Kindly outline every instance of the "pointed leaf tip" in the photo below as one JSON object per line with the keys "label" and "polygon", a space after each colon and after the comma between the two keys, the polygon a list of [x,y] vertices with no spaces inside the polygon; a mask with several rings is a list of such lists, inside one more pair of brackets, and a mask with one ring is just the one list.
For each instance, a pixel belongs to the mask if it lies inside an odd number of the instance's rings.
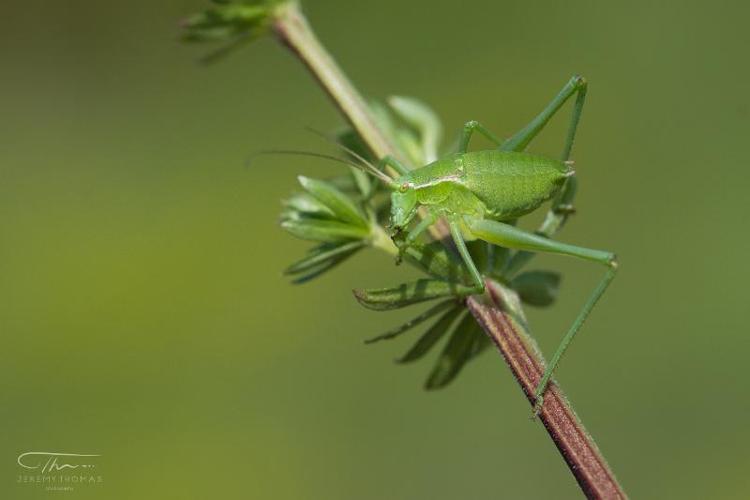
{"label": "pointed leaf tip", "polygon": [[376,289],[360,289],[354,290],[355,298],[366,308],[381,311],[402,308],[414,304],[443,297],[454,296],[465,296],[471,293],[473,288],[458,284],[436,279],[421,279],[416,281],[402,284],[396,287]]}
{"label": "pointed leaf tip", "polygon": [[463,310],[459,304],[455,304],[455,306],[444,313],[419,339],[409,350],[406,354],[396,360],[396,362],[402,364],[418,360],[431,350],[432,347],[436,345],[439,340],[451,331],[453,325],[456,319]]}
{"label": "pointed leaf tip", "polygon": [[304,190],[333,212],[335,216],[343,221],[362,227],[367,227],[368,223],[361,211],[352,199],[330,183],[300,175],[297,179]]}
{"label": "pointed leaf tip", "polygon": [[433,390],[442,388],[454,380],[467,362],[480,350],[479,346],[483,341],[482,337],[487,338],[472,315],[467,312],[453,331],[449,340],[437,361],[434,368],[425,384],[425,390]]}
{"label": "pointed leaf tip", "polygon": [[375,337],[365,340],[366,345],[383,340],[394,338],[417,326],[455,304],[453,301],[449,300],[440,303],[427,310],[421,314],[409,320],[401,325]]}
{"label": "pointed leaf tip", "polygon": [[368,237],[369,234],[368,229],[333,220],[307,219],[288,219],[281,222],[281,227],[293,235],[301,239],[325,242],[339,242],[349,240],[362,240]]}
{"label": "pointed leaf tip", "polygon": [[307,256],[288,267],[283,273],[287,275],[293,276],[292,283],[297,284],[305,283],[317,277],[343,262],[352,256],[366,245],[365,241],[358,240],[346,243],[325,243],[312,249]]}

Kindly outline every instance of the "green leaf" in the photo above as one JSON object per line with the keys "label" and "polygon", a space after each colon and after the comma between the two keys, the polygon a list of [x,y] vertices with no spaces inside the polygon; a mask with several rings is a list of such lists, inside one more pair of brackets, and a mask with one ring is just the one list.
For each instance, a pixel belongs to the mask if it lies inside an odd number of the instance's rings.
{"label": "green leaf", "polygon": [[369,199],[373,192],[373,184],[371,180],[369,175],[362,171],[357,168],[349,167],[351,175],[354,180],[356,185],[363,199]]}
{"label": "green leaf", "polygon": [[421,279],[414,282],[406,283],[394,288],[371,289],[365,290],[359,289],[354,291],[355,298],[366,308],[382,311],[402,308],[410,305],[443,297],[452,296],[466,296],[474,290],[470,287],[435,279]]}
{"label": "green leaf", "polygon": [[405,251],[403,258],[426,273],[439,278],[454,282],[462,282],[466,283],[470,282],[470,276],[464,266],[453,257],[442,243],[438,242],[432,242],[426,245],[418,242],[413,242]]}
{"label": "green leaf", "polygon": [[[340,144],[349,160],[356,162],[360,161],[355,154],[373,164],[378,161],[371,153],[368,147],[356,132],[351,128],[347,127],[335,133],[336,142]],[[365,200],[371,197],[378,185],[374,183],[371,177],[366,173],[357,168],[350,167],[350,171],[360,193]]]}
{"label": "green leaf", "polygon": [[292,284],[303,284],[325,273],[346,260],[354,254],[357,250],[339,254],[327,260],[321,262],[308,268],[305,270],[298,273],[292,281]]}
{"label": "green leaf", "polygon": [[[335,133],[336,141],[346,148],[350,150],[368,161],[375,164],[378,160],[372,153],[367,145],[356,132],[356,131],[349,127],[347,127]],[[347,153],[347,155],[351,160],[355,160],[357,158]]]}
{"label": "green leaf", "polygon": [[465,243],[474,262],[480,272],[486,275],[488,267],[488,252],[489,244],[483,240],[475,239]]}
{"label": "green leaf", "polygon": [[453,306],[456,302],[449,300],[440,303],[436,305],[412,319],[395,328],[390,330],[385,333],[369,339],[364,342],[367,344],[374,343],[381,340],[392,339],[413,328],[446,309]]}
{"label": "green leaf", "polygon": [[308,216],[330,218],[334,216],[334,212],[318,200],[312,196],[306,193],[295,193],[293,196],[283,202],[284,207],[287,209],[285,213],[291,214],[294,212],[299,212],[290,218],[299,219],[303,216]]}
{"label": "green leaf", "polygon": [[414,361],[421,358],[425,354],[450,330],[455,320],[464,309],[459,305],[457,305],[441,316],[420,338],[405,355],[397,360],[398,363],[405,363]]}
{"label": "green leaf", "polygon": [[291,275],[303,273],[317,267],[322,264],[330,260],[348,257],[355,252],[364,247],[366,243],[362,241],[354,241],[349,243],[337,244],[324,244],[314,248],[310,251],[306,257],[288,267],[283,274]]}
{"label": "green leaf", "polygon": [[502,271],[510,254],[510,250],[506,248],[477,239],[472,241],[466,242],[467,247],[477,268],[485,275],[498,276],[502,276]]}
{"label": "green leaf", "polygon": [[415,99],[395,96],[388,99],[388,106],[376,101],[370,103],[372,114],[378,126],[391,140],[409,161],[411,165],[422,166],[437,159],[438,155],[438,144],[442,135],[442,125],[433,111],[423,103]]}
{"label": "green leaf", "polygon": [[202,57],[201,61],[205,63],[212,63],[222,58],[248,42],[252,41],[269,32],[272,21],[276,11],[276,5],[288,0],[247,0],[239,2],[220,0],[214,2],[214,6],[202,12],[190,16],[181,23],[183,29],[182,40],[186,42],[218,42],[224,45]]}
{"label": "green leaf", "polygon": [[327,178],[326,177],[325,182],[337,189],[354,201],[353,197],[359,194],[359,189],[356,182],[352,176],[344,174],[333,177]]}
{"label": "green leaf", "polygon": [[361,212],[349,197],[331,185],[326,182],[302,176],[297,176],[302,187],[311,195],[334,213],[337,218],[365,228],[369,225]]}
{"label": "green leaf", "polygon": [[390,106],[402,120],[418,133],[422,164],[428,164],[438,159],[438,149],[442,136],[443,131],[441,122],[435,112],[428,106],[424,103],[414,98],[398,96],[392,96],[387,100]]}
{"label": "green leaf", "polygon": [[489,244],[487,245],[492,245],[486,250],[492,253],[492,258],[491,256],[492,264],[490,274],[497,277],[501,277],[503,269],[504,270],[511,256],[511,252],[508,248],[496,245]]}
{"label": "green leaf", "polygon": [[426,383],[425,388],[431,390],[442,388],[452,381],[458,374],[466,363],[472,356],[475,351],[481,335],[486,337],[474,318],[471,314],[466,313],[451,335],[449,340],[437,361]]}
{"label": "green leaf", "polygon": [[418,167],[426,165],[427,163],[425,159],[420,141],[416,133],[407,128],[398,128],[396,134],[396,142],[399,146],[401,150],[405,152],[410,164]]}
{"label": "green leaf", "polygon": [[421,156],[421,149],[418,142],[418,138],[412,130],[397,123],[388,107],[378,101],[374,101],[370,103],[372,115],[377,125],[383,133],[389,137],[392,144],[396,145],[399,149],[412,165],[423,166],[423,159]]}
{"label": "green leaf", "polygon": [[552,305],[556,299],[559,289],[561,274],[550,271],[529,271],[521,274],[511,281],[511,288],[515,289],[524,303],[534,306],[541,307]]}
{"label": "green leaf", "polygon": [[310,219],[293,220],[289,219],[281,222],[281,227],[297,237],[302,239],[326,242],[336,242],[344,240],[366,239],[369,235],[369,229],[358,226],[355,226],[342,222],[330,220]]}

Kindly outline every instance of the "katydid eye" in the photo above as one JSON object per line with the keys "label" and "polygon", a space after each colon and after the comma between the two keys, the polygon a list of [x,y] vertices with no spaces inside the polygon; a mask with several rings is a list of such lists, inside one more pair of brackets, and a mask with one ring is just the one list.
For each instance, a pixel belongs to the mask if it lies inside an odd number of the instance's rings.
{"label": "katydid eye", "polygon": [[403,193],[407,192],[409,188],[409,184],[408,183],[404,183],[400,185],[399,190],[402,194]]}

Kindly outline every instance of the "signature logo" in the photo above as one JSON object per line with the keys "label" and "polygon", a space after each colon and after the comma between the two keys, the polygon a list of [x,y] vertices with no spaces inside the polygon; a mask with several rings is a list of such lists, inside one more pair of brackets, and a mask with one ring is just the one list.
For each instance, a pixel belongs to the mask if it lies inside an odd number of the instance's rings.
{"label": "signature logo", "polygon": [[88,454],[68,453],[33,451],[23,453],[18,456],[17,461],[18,465],[26,469],[35,470],[43,474],[66,470],[85,469],[91,469],[95,467],[91,462],[90,458],[102,456],[98,454]]}

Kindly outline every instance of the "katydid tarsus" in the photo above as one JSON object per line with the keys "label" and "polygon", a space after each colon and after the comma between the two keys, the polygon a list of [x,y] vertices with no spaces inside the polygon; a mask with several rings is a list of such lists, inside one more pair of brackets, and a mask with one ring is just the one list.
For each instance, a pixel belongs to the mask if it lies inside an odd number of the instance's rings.
{"label": "katydid tarsus", "polygon": [[[595,305],[614,277],[617,269],[617,262],[614,253],[576,246],[555,241],[545,235],[525,231],[514,226],[516,219],[533,211],[565,189],[565,184],[573,182],[574,172],[569,158],[586,94],[586,81],[575,75],[537,117],[509,139],[501,141],[477,121],[466,122],[457,151],[420,168],[409,169],[391,156],[381,159],[377,168],[365,162],[360,167],[377,177],[392,190],[390,225],[392,239],[402,250],[415,241],[417,237],[441,217],[447,221],[453,241],[474,282],[474,293],[484,293],[485,282],[467,249],[465,239],[480,239],[492,244],[521,251],[560,254],[600,263],[608,267],[605,275],[583,307],[554,354],[535,391],[535,414],[541,410],[545,390],[564,353]],[[559,160],[523,152],[527,146],[569,98],[576,95],[563,153]],[[467,151],[473,132],[478,132],[497,145],[497,150]],[[424,217],[409,231],[409,226],[415,219],[420,206],[424,209]],[[399,175],[390,176],[383,172],[387,165]],[[557,204],[555,210],[570,211],[573,207]]]}

